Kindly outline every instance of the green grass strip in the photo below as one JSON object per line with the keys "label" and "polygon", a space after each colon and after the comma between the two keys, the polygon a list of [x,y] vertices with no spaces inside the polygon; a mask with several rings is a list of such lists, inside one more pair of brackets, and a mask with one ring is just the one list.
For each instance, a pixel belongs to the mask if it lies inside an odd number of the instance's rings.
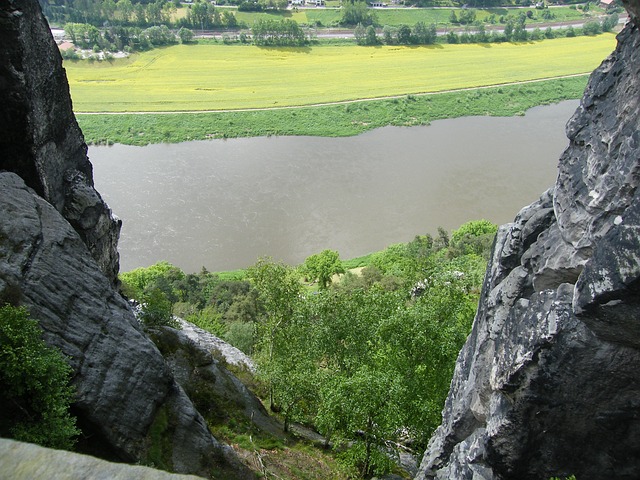
{"label": "green grass strip", "polygon": [[314,107],[307,107],[271,110],[238,111],[211,113],[100,115],[76,115],[88,144],[106,144],[117,143],[133,145],[144,145],[152,143],[175,143],[192,140],[279,135],[301,135],[335,137],[356,135],[368,130],[388,125],[399,126],[427,125],[434,120],[467,116],[505,116],[522,115],[526,110],[535,106],[556,103],[563,100],[580,98],[585,88],[588,76],[584,75],[523,84],[426,95],[409,95],[398,98]]}

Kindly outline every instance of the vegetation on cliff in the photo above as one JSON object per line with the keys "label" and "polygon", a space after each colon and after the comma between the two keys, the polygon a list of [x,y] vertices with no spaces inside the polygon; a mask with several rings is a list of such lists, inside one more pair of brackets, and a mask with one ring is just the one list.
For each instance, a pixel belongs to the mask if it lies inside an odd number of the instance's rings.
{"label": "vegetation on cliff", "polygon": [[150,298],[149,292],[160,293],[174,304],[174,312],[229,341],[253,356],[258,365],[257,392],[283,421],[285,432],[294,421],[313,427],[333,445],[345,476],[366,476],[389,471],[393,465],[388,446],[400,442],[417,452],[423,448],[438,423],[458,352],[470,330],[488,254],[496,227],[485,221],[467,223],[450,235],[441,228],[435,238],[429,235],[419,236],[407,244],[398,244],[353,262],[340,262],[336,252],[327,250],[310,257],[306,263],[298,268],[262,258],[239,279],[227,280],[204,270],[198,274],[186,274],[166,262],[121,274],[125,292],[136,298]]}
{"label": "vegetation on cliff", "polygon": [[0,308],[0,402],[2,409],[0,416],[0,436],[60,449],[69,449],[74,445],[76,436],[80,433],[76,426],[76,419],[69,414],[69,406],[73,399],[73,389],[69,386],[72,370],[62,353],[57,349],[46,345],[42,339],[42,330],[36,321],[30,318],[26,309],[5,305]]}

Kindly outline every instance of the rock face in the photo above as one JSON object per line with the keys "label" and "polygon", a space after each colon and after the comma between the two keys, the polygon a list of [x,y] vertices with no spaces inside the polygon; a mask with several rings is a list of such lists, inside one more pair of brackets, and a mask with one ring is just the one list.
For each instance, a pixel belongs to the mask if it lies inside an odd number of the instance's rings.
{"label": "rock face", "polygon": [[6,439],[0,439],[0,463],[2,467],[2,476],[13,480],[54,479],[85,479],[90,478],[94,480],[197,480],[202,477],[166,473],[151,468],[140,466],[132,466],[108,462],[84,455],[40,447],[32,444],[18,442]]}
{"label": "rock face", "polygon": [[179,472],[207,475],[217,471],[230,472],[239,479],[247,476],[228,449],[219,444],[211,434],[204,420],[176,381],[157,348],[141,330],[128,304],[111,286],[76,231],[52,206],[32,190],[14,173],[5,172],[0,175],[0,300],[27,306],[33,318],[37,318],[45,333],[45,342],[61,349],[68,357],[75,374],[73,382],[77,392],[74,408],[84,435],[79,444],[85,451],[126,461],[141,461]]}
{"label": "rock face", "polygon": [[142,331],[130,307],[114,289],[118,267],[117,243],[119,224],[93,187],[92,172],[81,133],[72,113],[68,87],[57,48],[35,0],[0,0],[0,91],[3,101],[0,107],[0,302],[26,306],[43,328],[45,342],[61,349],[74,369],[73,383],[78,394],[73,409],[83,433],[78,445],[82,451],[115,460],[146,463],[177,472],[220,478],[253,478],[252,474],[240,464],[230,448],[222,445],[212,436],[203,418],[175,379],[158,349]]}
{"label": "rock face", "polygon": [[[592,74],[581,105],[566,127],[570,145],[561,157],[556,185],[535,203],[521,210],[514,222],[499,229],[471,335],[460,354],[443,414],[443,423],[432,437],[416,479],[538,479],[574,475],[579,479],[640,478],[640,242],[640,80],[640,31],[631,23],[620,33],[617,50]],[[639,12],[638,1],[631,2],[630,13]]]}
{"label": "rock face", "polygon": [[0,170],[13,171],[22,177],[26,184],[55,207],[71,223],[85,243],[103,272],[112,283],[116,283],[119,264],[117,245],[121,225],[93,187],[92,167],[87,158],[87,146],[73,114],[66,75],[62,67],[60,54],[37,2],[29,0],[0,0],[0,43],[4,46],[0,51],[0,93],[3,103],[0,113]]}
{"label": "rock face", "polygon": [[183,319],[177,318],[182,333],[190,340],[202,349],[209,352],[214,352],[222,358],[226,364],[238,369],[250,372],[255,374],[256,368],[252,359],[237,348],[224,341],[212,334]]}
{"label": "rock face", "polygon": [[211,334],[184,320],[180,322],[183,330],[178,330],[168,327],[155,328],[149,334],[163,355],[176,380],[194,402],[200,412],[212,423],[218,423],[231,417],[276,437],[282,437],[282,425],[278,424],[268,413],[258,398],[234,375],[227,370],[225,364],[250,373],[249,365],[243,362],[239,351],[228,354],[235,348],[218,339],[213,344]]}

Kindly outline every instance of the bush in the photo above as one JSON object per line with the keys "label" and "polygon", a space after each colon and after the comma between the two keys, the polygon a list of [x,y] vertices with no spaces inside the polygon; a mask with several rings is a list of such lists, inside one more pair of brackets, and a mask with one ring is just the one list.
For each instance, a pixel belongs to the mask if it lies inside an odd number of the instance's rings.
{"label": "bush", "polygon": [[41,337],[42,331],[37,322],[29,318],[27,310],[6,305],[0,308],[0,403],[3,407],[0,414],[0,436],[33,443],[52,448],[69,449],[74,445],[76,436],[80,433],[76,426],[75,418],[70,415],[69,406],[73,398],[74,392],[69,383],[73,371],[59,350],[46,345]]}
{"label": "bush", "polygon": [[616,13],[613,13],[609,15],[602,21],[602,27],[601,27],[603,32],[609,32],[618,25],[619,17]]}
{"label": "bush", "polygon": [[255,327],[254,323],[234,321],[229,324],[227,332],[224,336],[224,338],[227,342],[249,355],[253,354],[253,350],[256,342],[255,333]]}
{"label": "bush", "polygon": [[586,22],[583,26],[583,34],[586,35],[596,35],[602,32],[601,24],[596,20]]}
{"label": "bush", "polygon": [[174,328],[180,328],[178,322],[173,318],[172,311],[172,305],[168,298],[160,289],[154,288],[143,296],[142,309],[141,308],[140,320],[147,326],[168,326]]}

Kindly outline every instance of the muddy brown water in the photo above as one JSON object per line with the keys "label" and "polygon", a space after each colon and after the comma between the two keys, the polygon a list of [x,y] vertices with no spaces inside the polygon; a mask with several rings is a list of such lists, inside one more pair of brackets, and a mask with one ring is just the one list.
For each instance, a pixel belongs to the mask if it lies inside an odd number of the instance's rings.
{"label": "muddy brown water", "polygon": [[436,233],[438,225],[451,230],[469,220],[484,218],[499,224],[511,221],[521,207],[533,201],[556,180],[558,158],[568,143],[563,128],[578,105],[576,100],[533,109],[520,117],[470,117],[438,121],[427,127],[385,127],[352,138],[268,137],[188,142],[137,147],[120,145],[91,147],[88,153],[93,164],[96,188],[124,223],[119,245],[122,271],[166,260],[188,272],[197,272],[204,266],[212,272],[247,267],[264,255],[296,265],[310,255],[326,248],[337,250],[343,260],[381,249],[390,244],[409,241],[417,234]]}

